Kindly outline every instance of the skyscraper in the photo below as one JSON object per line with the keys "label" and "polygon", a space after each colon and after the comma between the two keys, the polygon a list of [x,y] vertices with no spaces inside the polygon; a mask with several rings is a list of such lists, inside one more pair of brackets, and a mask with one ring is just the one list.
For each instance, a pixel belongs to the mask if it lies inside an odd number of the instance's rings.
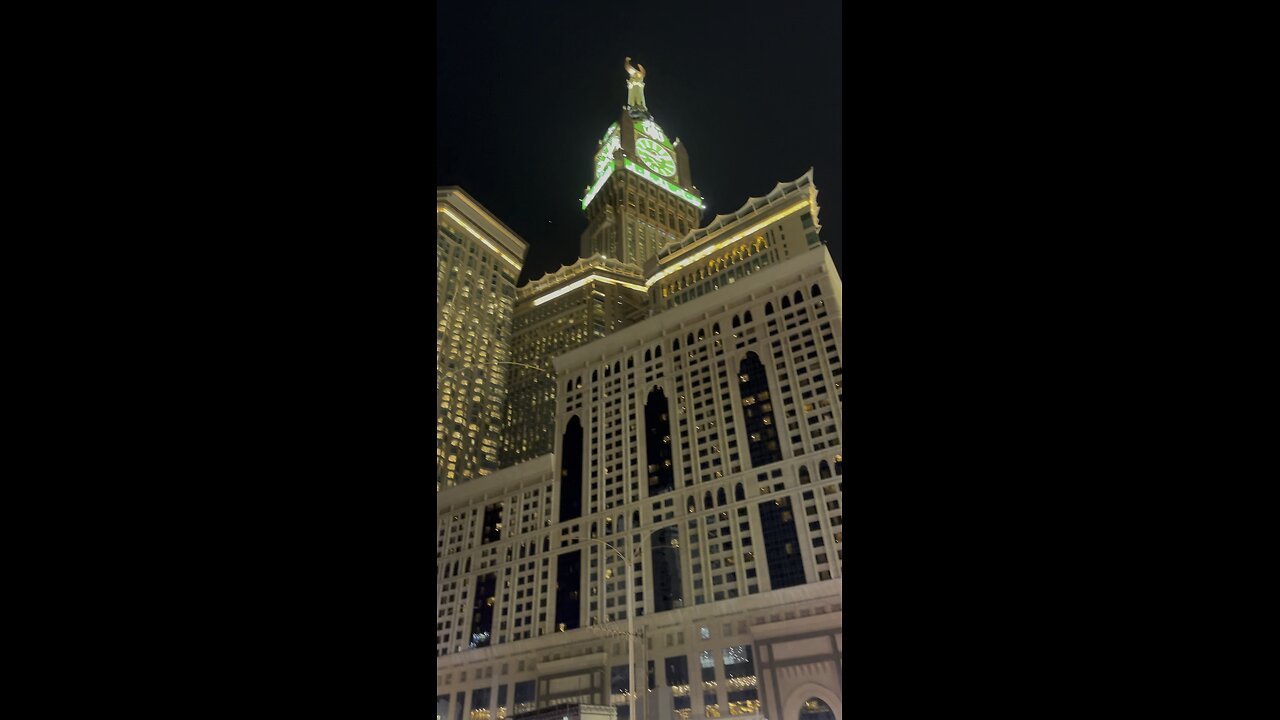
{"label": "skyscraper", "polygon": [[437,491],[487,474],[498,469],[507,398],[507,365],[510,360],[510,335],[516,283],[529,245],[459,187],[437,188],[437,320],[436,331],[437,365]]}
{"label": "skyscraper", "polygon": [[[583,249],[599,253],[520,289],[516,351],[539,376],[521,376],[507,420],[527,460],[437,495],[437,720],[483,720],[577,704],[632,720],[708,720],[713,718],[833,720],[842,716],[843,394],[841,280],[820,237],[818,194],[810,171],[700,228],[678,223],[696,217],[691,185],[641,138],[657,139],[643,97],[643,70],[629,65],[629,102],[595,186],[583,202],[589,221]],[[628,693],[639,697],[632,719]]]}
{"label": "skyscraper", "polygon": [[687,148],[679,139],[670,140],[645,106],[629,105],[623,109],[620,118],[607,129],[592,163],[593,181],[587,188],[581,203],[589,223],[581,238],[581,254],[585,256],[599,254],[642,266],[661,248],[698,226],[702,210],[702,199],[692,181]]}
{"label": "skyscraper", "polygon": [[580,260],[518,288],[512,335],[513,364],[509,366],[507,429],[504,438],[503,467],[551,452],[553,446],[551,428],[554,422],[556,389],[552,358],[628,326],[645,317],[649,303],[640,267],[598,255]]}

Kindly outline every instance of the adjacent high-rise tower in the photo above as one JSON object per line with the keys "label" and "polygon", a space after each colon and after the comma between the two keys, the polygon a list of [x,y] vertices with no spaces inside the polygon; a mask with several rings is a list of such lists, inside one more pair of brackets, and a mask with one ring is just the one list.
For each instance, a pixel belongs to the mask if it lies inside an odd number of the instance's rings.
{"label": "adjacent high-rise tower", "polygon": [[458,187],[437,188],[437,431],[437,491],[485,475],[498,468],[507,396],[507,366],[510,361],[510,339],[516,283],[529,245]]}

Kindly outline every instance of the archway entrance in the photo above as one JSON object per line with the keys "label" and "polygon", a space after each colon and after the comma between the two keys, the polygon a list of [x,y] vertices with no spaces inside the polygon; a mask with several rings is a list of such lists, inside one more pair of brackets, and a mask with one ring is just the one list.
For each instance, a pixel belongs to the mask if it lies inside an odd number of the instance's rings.
{"label": "archway entrance", "polygon": [[834,714],[831,708],[822,700],[815,697],[809,697],[804,702],[801,707],[799,714],[799,720],[835,720]]}

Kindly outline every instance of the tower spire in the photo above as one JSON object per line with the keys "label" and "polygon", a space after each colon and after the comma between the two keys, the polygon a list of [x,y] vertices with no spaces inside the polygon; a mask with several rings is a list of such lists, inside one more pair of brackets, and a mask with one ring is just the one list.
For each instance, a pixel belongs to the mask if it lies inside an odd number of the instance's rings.
{"label": "tower spire", "polygon": [[644,97],[644,92],[646,71],[642,64],[633,67],[629,56],[624,59],[624,67],[629,76],[626,82],[628,90],[628,103],[627,108],[632,117],[649,117]]}

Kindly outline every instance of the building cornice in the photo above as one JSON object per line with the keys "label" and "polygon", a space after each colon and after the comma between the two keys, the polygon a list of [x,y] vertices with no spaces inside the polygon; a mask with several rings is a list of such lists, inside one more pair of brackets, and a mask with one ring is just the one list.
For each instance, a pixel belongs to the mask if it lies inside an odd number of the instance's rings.
{"label": "building cornice", "polygon": [[673,260],[693,247],[722,233],[740,226],[740,221],[751,222],[754,216],[769,207],[790,199],[794,193],[809,190],[809,200],[816,205],[817,190],[813,185],[813,167],[794,181],[787,182],[780,181],[765,197],[750,197],[739,210],[729,215],[717,215],[715,219],[705,227],[692,230],[682,239],[666,246],[658,253],[657,260],[659,268]]}
{"label": "building cornice", "polygon": [[687,323],[722,313],[729,309],[770,293],[775,286],[787,284],[800,277],[826,267],[832,277],[839,280],[834,265],[826,246],[818,246],[807,252],[721,287],[710,293],[694,300],[663,311],[634,325],[560,355],[553,360],[555,370],[559,373],[586,367],[629,348],[642,348],[662,338],[673,328],[683,327]]}
{"label": "building cornice", "polygon": [[576,282],[584,284],[594,279],[614,284],[641,292],[645,291],[643,272],[638,266],[598,254],[587,258],[581,258],[572,264],[561,268],[529,282],[517,289],[517,301],[522,303],[532,301],[536,304],[548,301],[541,295],[554,291],[567,292],[571,289],[563,286]]}

